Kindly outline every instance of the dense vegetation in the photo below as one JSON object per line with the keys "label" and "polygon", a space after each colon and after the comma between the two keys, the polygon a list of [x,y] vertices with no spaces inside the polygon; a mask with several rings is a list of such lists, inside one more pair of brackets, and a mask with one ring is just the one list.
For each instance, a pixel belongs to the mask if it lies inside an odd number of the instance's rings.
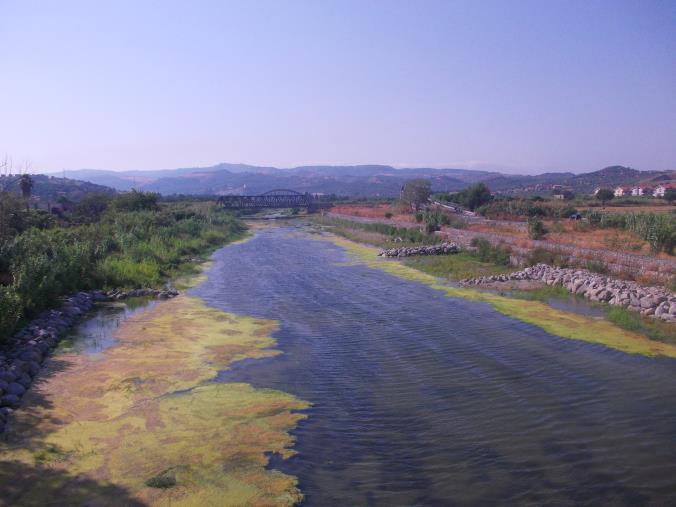
{"label": "dense vegetation", "polygon": [[566,218],[577,212],[573,206],[561,204],[561,201],[546,201],[542,199],[512,198],[504,198],[495,200],[478,208],[477,211],[482,215],[492,219],[505,219],[523,217]]}
{"label": "dense vegetation", "polygon": [[493,198],[490,190],[483,182],[479,182],[468,187],[457,193],[444,194],[440,194],[439,198],[447,202],[453,202],[473,211],[490,202]]}
{"label": "dense vegetation", "polygon": [[613,228],[631,231],[648,242],[654,252],[665,252],[672,255],[676,242],[676,213],[636,213],[612,214],[593,211],[587,214],[587,219],[592,225],[603,228]]}
{"label": "dense vegetation", "polygon": [[207,203],[184,203],[160,204],[155,194],[133,192],[114,197],[92,196],[83,200],[69,216],[58,218],[33,210],[26,212],[17,207],[16,199],[8,194],[0,194],[0,338],[12,332],[23,319],[29,319],[53,303],[58,296],[83,289],[125,287],[144,287],[159,286],[165,278],[178,270],[181,266],[214,247],[242,233],[242,227],[236,218]]}
{"label": "dense vegetation", "polygon": [[383,223],[374,223],[358,222],[345,219],[324,217],[315,219],[319,223],[323,225],[332,226],[334,231],[341,233],[341,230],[359,230],[387,236],[390,241],[395,240],[399,240],[403,243],[420,244],[430,244],[439,242],[437,237],[415,228],[400,227]]}
{"label": "dense vegetation", "polygon": [[426,204],[431,194],[431,185],[429,180],[423,179],[412,179],[414,180],[407,181],[402,188],[401,197],[402,202],[409,206],[409,207],[418,211],[422,205]]}
{"label": "dense vegetation", "polygon": [[451,227],[462,229],[467,227],[466,222],[461,219],[441,210],[435,210],[429,209],[424,212],[418,212],[415,214],[415,218],[418,223],[424,223],[425,231],[426,233],[431,234],[441,229],[442,226],[453,226]]}

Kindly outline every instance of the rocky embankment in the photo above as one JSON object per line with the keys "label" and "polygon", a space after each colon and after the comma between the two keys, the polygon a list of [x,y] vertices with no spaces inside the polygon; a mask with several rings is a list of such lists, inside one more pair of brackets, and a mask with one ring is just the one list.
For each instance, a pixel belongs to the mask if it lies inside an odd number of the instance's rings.
{"label": "rocky embankment", "polygon": [[435,255],[454,254],[460,252],[460,248],[456,243],[446,242],[441,244],[415,247],[402,247],[382,250],[377,256],[390,257],[404,257],[422,255]]}
{"label": "rocky embankment", "polygon": [[40,370],[42,365],[49,354],[56,346],[65,332],[75,324],[87,312],[92,309],[95,302],[120,300],[132,297],[152,297],[160,299],[169,299],[179,294],[174,290],[138,289],[129,291],[115,291],[105,292],[101,291],[83,292],[62,299],[59,309],[46,310],[26,326],[4,342],[0,348],[0,433],[4,430],[7,419],[13,410],[19,406],[21,399]]}
{"label": "rocky embankment", "polygon": [[605,276],[582,269],[552,267],[545,264],[538,265],[508,274],[466,279],[461,281],[462,285],[473,286],[497,282],[524,280],[542,281],[548,285],[561,285],[572,293],[581,295],[593,301],[607,302],[608,304],[621,306],[633,311],[639,312],[643,315],[669,322],[676,322],[676,296],[665,288],[642,286],[635,282],[616,279]]}

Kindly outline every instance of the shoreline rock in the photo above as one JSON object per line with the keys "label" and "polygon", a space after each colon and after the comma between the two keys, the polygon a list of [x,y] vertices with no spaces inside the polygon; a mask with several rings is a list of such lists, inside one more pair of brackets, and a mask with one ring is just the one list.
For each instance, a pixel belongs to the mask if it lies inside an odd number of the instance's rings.
{"label": "shoreline rock", "polygon": [[504,282],[516,280],[532,280],[544,282],[548,285],[561,285],[572,293],[583,296],[592,301],[605,302],[611,305],[620,306],[647,316],[667,322],[676,322],[676,296],[666,288],[642,286],[636,282],[623,280],[606,276],[583,269],[553,267],[546,264],[538,264],[534,266],[507,274],[465,279],[460,282],[463,286],[474,286],[496,282]]}
{"label": "shoreline rock", "polygon": [[0,344],[0,434],[4,431],[8,419],[13,411],[20,406],[22,398],[31,385],[51,351],[56,347],[66,331],[74,326],[94,306],[95,302],[117,301],[133,297],[153,297],[159,299],[169,299],[179,295],[178,291],[171,289],[160,290],[156,289],[137,289],[126,291],[117,290],[105,292],[99,290],[79,293],[58,299],[62,302],[58,308],[46,310],[13,335]]}
{"label": "shoreline rock", "polygon": [[455,243],[446,242],[436,245],[430,245],[415,247],[404,247],[389,249],[385,249],[378,253],[378,256],[389,257],[405,257],[419,255],[435,255],[454,254],[460,252],[460,247]]}

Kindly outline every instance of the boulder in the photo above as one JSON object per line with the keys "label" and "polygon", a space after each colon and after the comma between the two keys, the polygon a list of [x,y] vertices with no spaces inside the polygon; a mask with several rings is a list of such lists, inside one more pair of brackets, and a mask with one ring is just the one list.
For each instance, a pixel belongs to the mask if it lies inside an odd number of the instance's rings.
{"label": "boulder", "polygon": [[17,382],[11,382],[13,383],[9,383],[7,388],[5,392],[10,395],[21,396],[25,393],[26,389],[23,385]]}
{"label": "boulder", "polygon": [[20,400],[18,396],[10,394],[4,394],[0,399],[0,406],[14,408],[18,407]]}

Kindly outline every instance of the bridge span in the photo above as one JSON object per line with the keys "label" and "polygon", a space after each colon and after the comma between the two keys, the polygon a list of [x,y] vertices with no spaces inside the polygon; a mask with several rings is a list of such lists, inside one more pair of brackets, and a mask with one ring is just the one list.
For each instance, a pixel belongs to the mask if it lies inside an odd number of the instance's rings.
{"label": "bridge span", "polygon": [[293,190],[285,189],[276,189],[257,195],[228,195],[219,197],[218,203],[226,209],[235,209],[239,210],[244,209],[305,208],[311,211],[327,206],[327,203],[309,193],[301,193]]}

